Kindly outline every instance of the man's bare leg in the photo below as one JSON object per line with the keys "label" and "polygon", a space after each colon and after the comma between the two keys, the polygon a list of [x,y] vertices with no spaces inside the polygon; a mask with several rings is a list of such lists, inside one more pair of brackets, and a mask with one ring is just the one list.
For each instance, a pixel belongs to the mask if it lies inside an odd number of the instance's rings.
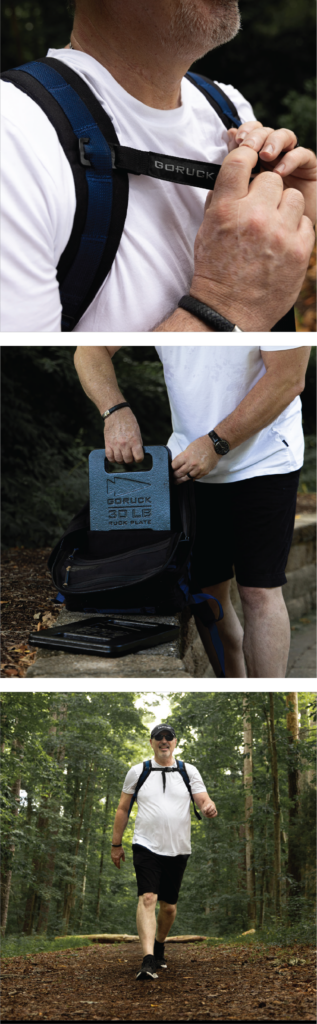
{"label": "man's bare leg", "polygon": [[249,678],[285,678],[289,653],[290,639],[290,622],[281,587],[273,588],[262,588],[244,587],[238,586],[242,603],[245,624],[243,648],[247,664]]}
{"label": "man's bare leg", "polygon": [[[230,579],[221,583],[202,588],[203,592],[212,594],[220,601],[225,616],[217,625],[219,636],[223,644],[224,650],[226,677],[231,678],[246,678],[246,671],[243,653],[243,630],[230,599]],[[212,666],[217,673],[219,670],[219,663],[213,646],[208,628],[200,622],[197,617],[196,625]],[[219,610],[215,601],[207,601],[217,618]]]}
{"label": "man's bare leg", "polygon": [[160,908],[157,920],[156,940],[163,944],[171,928],[176,916],[177,910],[177,905],[172,905],[160,899]]}
{"label": "man's bare leg", "polygon": [[155,911],[157,900],[157,894],[150,893],[146,893],[139,897],[136,919],[138,933],[142,947],[143,952],[143,956],[153,955],[154,943],[156,928],[156,918]]}

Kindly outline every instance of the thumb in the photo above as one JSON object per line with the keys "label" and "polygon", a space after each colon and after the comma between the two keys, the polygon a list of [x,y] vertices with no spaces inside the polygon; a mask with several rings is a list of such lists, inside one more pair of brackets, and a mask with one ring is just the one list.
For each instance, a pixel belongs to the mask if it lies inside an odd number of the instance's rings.
{"label": "thumb", "polygon": [[210,207],[213,197],[213,191],[209,191],[207,194],[207,195],[204,208],[204,214],[206,214],[206,213]]}

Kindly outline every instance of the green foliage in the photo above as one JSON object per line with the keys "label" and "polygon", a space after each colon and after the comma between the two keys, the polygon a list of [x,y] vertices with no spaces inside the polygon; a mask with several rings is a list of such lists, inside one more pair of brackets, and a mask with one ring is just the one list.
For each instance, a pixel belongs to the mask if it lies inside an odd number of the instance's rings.
{"label": "green foliage", "polygon": [[282,101],[282,105],[287,111],[278,117],[277,122],[278,126],[288,128],[294,131],[298,138],[300,145],[306,147],[315,151],[316,147],[316,79],[309,79],[304,84],[304,91],[300,93],[293,89],[288,92]]}
{"label": "green foliage", "polygon": [[43,936],[10,935],[3,938],[1,944],[1,957],[6,958],[19,956],[25,958],[41,953],[64,951],[79,949],[92,945],[92,942],[88,939],[71,936],[54,938],[48,939]]}
{"label": "green foliage", "polygon": [[[102,422],[98,411],[82,390],[73,363],[74,346],[6,346],[2,351],[3,462],[2,467],[2,541],[6,546],[23,545],[29,547],[53,546],[88,497],[88,456],[91,449],[103,447]],[[137,415],[145,444],[166,443],[170,427],[168,404],[161,365],[153,347],[139,350],[128,346],[115,357],[119,383]]]}
{"label": "green foliage", "polygon": [[[2,872],[13,869],[7,933],[3,949],[4,955],[22,955],[52,948],[52,935],[59,938],[53,949],[84,945],[78,936],[98,932],[135,932],[136,888],[131,849],[136,806],[127,826],[124,841],[126,860],[118,872],[111,863],[110,850],[113,820],[127,769],[149,756],[148,729],[143,726],[149,715],[148,694],[118,693],[3,693],[2,698],[2,791],[3,795]],[[227,941],[253,942],[253,938],[241,935],[249,926],[245,852],[245,793],[243,779],[243,693],[171,693],[172,711],[170,717],[180,738],[176,753],[199,768],[209,793],[218,807],[218,818],[198,822],[192,813],[192,855],[183,881],[174,934],[194,932]],[[292,828],[301,855],[301,885],[296,891],[288,874],[289,817],[288,772],[294,761],[286,727],[286,694],[274,693],[275,720],[282,819],[282,918],[276,922],[273,895],[273,834],[272,775],[268,749],[266,717],[269,697],[268,693],[250,693],[249,704],[253,733],[253,817],[257,915],[260,926],[260,905],[264,899],[264,921],[255,934],[258,942],[289,944],[312,941],[315,870],[315,816],[313,694],[299,694],[301,725],[296,761],[300,775],[300,807]],[[21,799],[17,815],[14,783],[21,777]]]}

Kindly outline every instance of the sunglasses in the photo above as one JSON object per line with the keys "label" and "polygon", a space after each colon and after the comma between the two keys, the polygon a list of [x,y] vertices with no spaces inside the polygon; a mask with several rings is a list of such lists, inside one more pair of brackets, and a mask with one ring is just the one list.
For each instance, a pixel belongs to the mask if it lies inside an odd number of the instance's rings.
{"label": "sunglasses", "polygon": [[173,739],[174,738],[172,734],[170,733],[160,733],[153,737],[153,738],[158,741],[160,741],[163,739],[165,739],[169,741]]}

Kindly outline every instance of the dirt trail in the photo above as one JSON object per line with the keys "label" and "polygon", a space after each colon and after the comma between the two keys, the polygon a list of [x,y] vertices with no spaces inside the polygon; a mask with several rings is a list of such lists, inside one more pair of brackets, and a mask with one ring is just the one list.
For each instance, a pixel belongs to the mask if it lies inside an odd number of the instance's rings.
{"label": "dirt trail", "polygon": [[101,945],[66,951],[42,953],[25,958],[19,956],[3,960],[2,987],[2,1020],[66,1020],[138,1021],[240,1020],[315,1021],[314,968],[315,957],[312,947],[297,946],[293,948],[240,946],[174,945],[167,945],[168,970],[160,970],[157,981],[137,982],[135,976],[141,961],[140,944],[136,942],[131,944]]}

